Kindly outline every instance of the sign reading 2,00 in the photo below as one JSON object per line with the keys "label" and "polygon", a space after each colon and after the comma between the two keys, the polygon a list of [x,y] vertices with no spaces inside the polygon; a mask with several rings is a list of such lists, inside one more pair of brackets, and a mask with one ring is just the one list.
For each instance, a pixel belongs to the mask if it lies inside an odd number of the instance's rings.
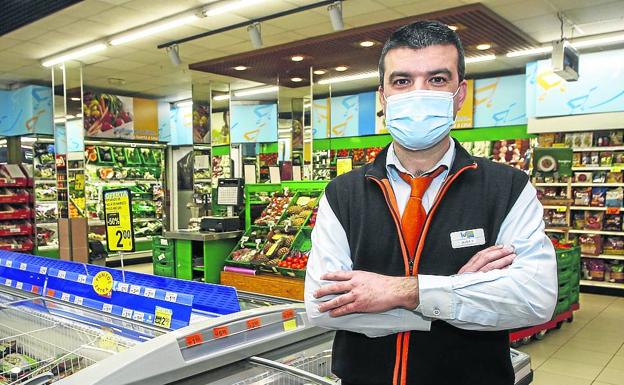
{"label": "sign reading 2,00", "polygon": [[103,193],[106,233],[107,239],[107,248],[109,251],[126,252],[134,251],[135,247],[134,242],[133,224],[131,206],[131,193],[129,189],[116,189],[114,190],[106,190]]}

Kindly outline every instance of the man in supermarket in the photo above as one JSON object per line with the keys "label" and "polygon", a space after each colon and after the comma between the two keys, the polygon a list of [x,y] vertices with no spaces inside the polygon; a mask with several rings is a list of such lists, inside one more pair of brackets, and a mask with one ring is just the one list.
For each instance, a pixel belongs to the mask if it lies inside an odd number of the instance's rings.
{"label": "man in supermarket", "polygon": [[557,299],[557,268],[554,248],[544,232],[543,209],[526,174],[514,168],[472,156],[448,135],[466,95],[465,66],[462,45],[456,33],[445,25],[434,21],[419,21],[396,30],[384,45],[379,63],[381,103],[384,107],[386,125],[394,140],[372,163],[338,177],[329,184],[321,201],[312,238],[313,245],[306,276],[305,299],[309,319],[312,324],[337,330],[334,344],[332,369],[345,384],[474,385],[514,385],[514,375],[509,352],[508,330],[543,323],[551,319]]}

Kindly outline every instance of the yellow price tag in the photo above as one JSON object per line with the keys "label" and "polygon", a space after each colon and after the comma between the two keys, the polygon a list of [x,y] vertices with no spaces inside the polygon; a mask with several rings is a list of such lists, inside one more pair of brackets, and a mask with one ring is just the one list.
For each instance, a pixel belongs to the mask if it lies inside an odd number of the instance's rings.
{"label": "yellow price tag", "polygon": [[170,309],[164,308],[157,306],[156,305],[155,312],[155,316],[154,323],[155,325],[163,327],[169,329],[171,325],[172,315],[172,310]]}
{"label": "yellow price tag", "polygon": [[114,333],[108,330],[105,330],[103,334],[99,337],[98,344],[99,348],[111,351],[118,351],[118,346]]}
{"label": "yellow price tag", "polygon": [[337,176],[339,176],[352,170],[353,166],[352,165],[352,159],[350,158],[340,158],[338,159],[337,160]]}
{"label": "yellow price tag", "polygon": [[98,295],[103,296],[109,296],[112,291],[113,285],[113,277],[109,272],[105,271],[100,271],[95,275],[93,279],[92,286],[94,290]]}
{"label": "yellow price tag", "polygon": [[107,190],[103,192],[105,223],[108,250],[113,251],[130,252],[134,251],[135,247],[131,206],[131,193],[129,189],[117,189],[113,190]]}
{"label": "yellow price tag", "polygon": [[556,211],[559,212],[566,212],[567,210],[568,209],[564,206],[561,206],[557,207]]}
{"label": "yellow price tag", "polygon": [[621,172],[622,170],[622,166],[615,166],[611,167],[611,172]]}
{"label": "yellow price tag", "polygon": [[297,324],[296,319],[291,319],[284,322],[283,321],[283,325],[284,331],[291,331],[296,329],[297,328]]}
{"label": "yellow price tag", "polygon": [[79,191],[84,190],[85,186],[85,178],[84,174],[77,174],[75,177],[75,179],[74,190]]}

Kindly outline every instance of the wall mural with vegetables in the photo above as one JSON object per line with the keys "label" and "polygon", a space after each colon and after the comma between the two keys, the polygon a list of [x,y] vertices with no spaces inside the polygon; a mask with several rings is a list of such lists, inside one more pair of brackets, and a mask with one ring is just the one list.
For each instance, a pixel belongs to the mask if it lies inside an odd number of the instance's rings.
{"label": "wall mural with vegetables", "polygon": [[39,134],[52,135],[53,131],[52,96],[51,88],[39,86],[28,86],[14,90],[0,90],[0,136],[17,136],[31,134],[35,133]]}
{"label": "wall mural with vegetables", "polygon": [[83,97],[83,116],[85,137],[94,138],[113,138],[129,140],[159,140],[158,129],[158,104],[156,100],[152,100],[128,97],[90,91],[85,91]]}

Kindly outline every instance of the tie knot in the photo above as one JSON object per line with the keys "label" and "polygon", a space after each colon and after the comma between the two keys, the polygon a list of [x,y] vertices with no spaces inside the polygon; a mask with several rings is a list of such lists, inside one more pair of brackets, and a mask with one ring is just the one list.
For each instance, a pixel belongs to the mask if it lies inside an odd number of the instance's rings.
{"label": "tie knot", "polygon": [[403,172],[399,173],[402,179],[411,186],[411,192],[410,196],[413,197],[422,198],[425,192],[428,188],[433,180],[445,170],[445,166],[441,166],[432,172],[426,175],[416,177],[412,177],[408,174]]}

